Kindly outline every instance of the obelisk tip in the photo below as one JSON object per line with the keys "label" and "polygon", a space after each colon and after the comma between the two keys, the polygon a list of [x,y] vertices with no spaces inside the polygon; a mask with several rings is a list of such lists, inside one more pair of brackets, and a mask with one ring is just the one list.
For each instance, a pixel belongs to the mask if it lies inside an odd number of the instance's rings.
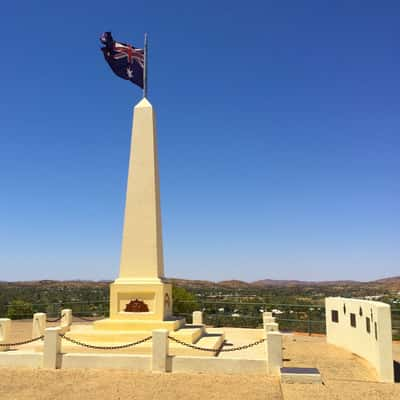
{"label": "obelisk tip", "polygon": [[136,104],[135,108],[141,108],[148,107],[152,107],[151,103],[150,103],[146,97],[144,97]]}

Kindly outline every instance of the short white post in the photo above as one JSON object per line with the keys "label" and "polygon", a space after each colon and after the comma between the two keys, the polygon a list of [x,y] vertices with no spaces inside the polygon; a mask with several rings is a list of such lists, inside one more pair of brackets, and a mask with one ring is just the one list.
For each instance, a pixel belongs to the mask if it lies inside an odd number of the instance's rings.
{"label": "short white post", "polygon": [[267,357],[268,373],[272,375],[280,375],[280,369],[283,365],[282,354],[282,333],[274,331],[272,332],[268,332],[267,336],[266,353]]}
{"label": "short white post", "polygon": [[[11,320],[8,318],[0,318],[0,344],[5,343],[9,343],[10,341],[11,324]],[[9,346],[0,346],[0,352],[3,351],[9,350]]]}
{"label": "short white post", "polygon": [[169,349],[169,344],[168,337],[169,331],[164,329],[152,330],[152,372],[167,372],[167,365]]}
{"label": "short white post", "polygon": [[266,329],[266,325],[271,323],[275,323],[275,317],[272,316],[272,312],[263,312],[263,323],[264,329]]}
{"label": "short white post", "polygon": [[36,313],[33,315],[32,332],[32,338],[36,338],[44,335],[44,333],[46,326],[46,313]]}
{"label": "short white post", "polygon": [[264,326],[265,335],[267,338],[268,333],[271,332],[277,332],[279,331],[279,327],[278,323],[274,322],[270,322],[272,323],[266,323]]}
{"label": "short white post", "polygon": [[43,357],[43,368],[48,368],[55,369],[59,367],[59,355],[61,351],[61,337],[58,335],[62,332],[60,327],[45,328],[44,346]]}
{"label": "short white post", "polygon": [[201,311],[194,311],[192,315],[192,321],[193,325],[203,325],[203,312]]}
{"label": "short white post", "polygon": [[64,333],[70,330],[70,326],[72,325],[72,310],[70,309],[63,309],[61,312],[61,326],[63,333]]}

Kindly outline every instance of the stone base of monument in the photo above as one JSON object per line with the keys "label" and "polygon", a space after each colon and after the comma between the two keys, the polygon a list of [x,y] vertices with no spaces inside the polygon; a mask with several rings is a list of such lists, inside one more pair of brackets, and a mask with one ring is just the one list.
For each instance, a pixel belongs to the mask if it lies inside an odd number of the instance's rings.
{"label": "stone base of monument", "polygon": [[[106,319],[98,321],[91,325],[80,325],[72,326],[70,331],[65,335],[69,338],[87,344],[96,346],[105,347],[104,349],[93,349],[72,343],[66,340],[62,340],[62,353],[76,353],[85,352],[108,353],[148,354],[152,352],[152,340],[130,347],[119,349],[106,349],[106,347],[118,346],[138,341],[152,335],[152,330],[157,329],[166,329],[170,331],[169,335],[174,338],[185,343],[208,349],[212,349],[216,352],[220,349],[225,339],[224,333],[207,333],[204,325],[195,325],[185,324],[185,319],[179,319],[168,321],[138,321],[114,320]],[[216,354],[211,351],[204,351],[188,347],[171,340],[169,342],[169,355],[191,355],[212,357]],[[43,345],[39,344],[35,347],[35,351],[43,351]]]}
{"label": "stone base of monument", "polygon": [[118,319],[105,319],[94,322],[92,327],[95,332],[102,332],[109,331],[110,333],[114,333],[117,331],[129,332],[138,331],[151,331],[155,329],[166,329],[170,331],[175,331],[184,327],[185,325],[185,319],[170,317],[171,318],[162,321],[154,320],[142,320],[138,319],[134,320]]}

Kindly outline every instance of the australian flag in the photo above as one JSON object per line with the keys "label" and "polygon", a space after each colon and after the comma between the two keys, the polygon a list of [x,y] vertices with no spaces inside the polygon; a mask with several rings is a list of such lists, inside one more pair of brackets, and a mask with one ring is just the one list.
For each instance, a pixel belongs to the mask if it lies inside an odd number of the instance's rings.
{"label": "australian flag", "polygon": [[116,75],[126,80],[128,80],[142,88],[143,88],[144,70],[144,49],[138,49],[128,44],[118,42],[114,40],[110,32],[105,32],[101,35],[100,40],[104,45],[101,49],[107,62]]}

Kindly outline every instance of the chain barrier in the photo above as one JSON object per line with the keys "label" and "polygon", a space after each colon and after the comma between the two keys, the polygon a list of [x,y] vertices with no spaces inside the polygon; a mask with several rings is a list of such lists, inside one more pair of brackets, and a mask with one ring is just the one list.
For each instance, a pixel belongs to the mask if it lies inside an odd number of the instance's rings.
{"label": "chain barrier", "polygon": [[62,314],[61,316],[57,318],[52,320],[50,319],[46,319],[46,322],[49,323],[54,323],[59,321],[66,315]]}
{"label": "chain barrier", "polygon": [[[99,320],[104,319],[104,317],[97,319],[92,319],[83,317],[76,315],[72,316],[74,317],[87,322],[93,322]],[[96,318],[95,316],[94,318]]]}
{"label": "chain barrier", "polygon": [[44,335],[31,339],[19,342],[11,343],[0,343],[0,347],[3,347],[10,346],[10,347],[22,345],[34,342],[40,340],[44,338]]}
{"label": "chain barrier", "polygon": [[177,343],[187,347],[202,351],[215,352],[229,352],[242,350],[247,349],[260,344],[266,341],[266,339],[264,338],[252,343],[245,345],[233,348],[224,349],[222,348],[224,344],[224,342],[222,345],[220,349],[205,348],[184,342],[171,336],[168,336],[169,339]]}
{"label": "chain barrier", "polygon": [[74,344],[82,346],[87,348],[103,350],[113,350],[126,348],[135,346],[136,345],[146,342],[152,339],[152,335],[145,338],[138,341],[121,345],[111,346],[101,346],[93,345],[86,343],[78,341],[74,339],[68,337],[63,334],[59,334],[60,337]]}
{"label": "chain barrier", "polygon": [[46,319],[46,322],[49,323],[54,323],[59,321],[63,318],[61,317],[59,317],[55,319]]}

